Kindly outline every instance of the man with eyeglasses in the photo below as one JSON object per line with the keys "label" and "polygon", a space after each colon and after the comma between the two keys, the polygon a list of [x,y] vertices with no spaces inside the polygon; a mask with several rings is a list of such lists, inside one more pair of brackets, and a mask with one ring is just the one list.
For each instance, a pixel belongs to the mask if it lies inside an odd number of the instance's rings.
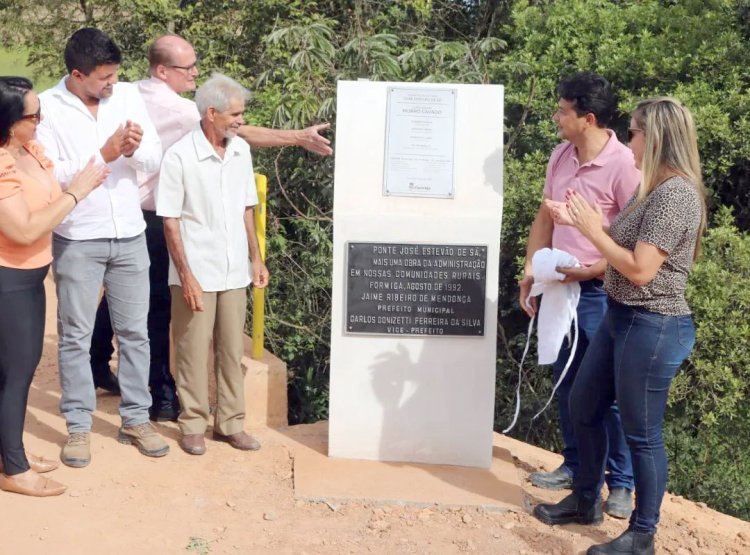
{"label": "man with eyeglasses", "polygon": [[[146,238],[151,262],[150,273],[151,288],[148,327],[151,350],[149,385],[153,402],[150,411],[150,418],[155,421],[176,421],[180,409],[169,364],[170,294],[168,280],[169,259],[161,217],[156,215],[154,194],[160,172],[140,174],[141,205],[146,223]],[[167,35],[155,39],[148,53],[151,78],[137,84],[160,139],[164,151],[197,126],[200,120],[198,109],[193,101],[180,95],[195,90],[199,60],[191,44],[179,36]],[[332,154],[329,140],[320,134],[330,124],[319,124],[300,130],[282,130],[242,125],[237,135],[255,147],[300,146],[314,153],[326,156]],[[99,306],[91,349],[91,369],[97,386],[115,393],[119,392],[117,380],[110,371],[109,362],[113,352],[112,335],[106,296]]]}
{"label": "man with eyeglasses", "polygon": [[[569,393],[589,341],[599,326],[607,309],[607,302],[602,280],[607,262],[588,240],[573,226],[554,224],[549,203],[564,203],[568,189],[579,192],[590,204],[598,203],[602,210],[606,225],[619,213],[633,194],[640,180],[640,173],[635,167],[632,153],[607,126],[616,114],[617,104],[611,85],[602,77],[590,72],[580,72],[563,79],[558,86],[558,107],[552,118],[563,142],[554,149],[548,163],[544,189],[544,198],[529,232],[524,277],[519,283],[521,308],[531,317],[537,313],[537,299],[529,296],[534,279],[531,262],[534,253],[547,246],[568,252],[581,262],[581,268],[558,268],[566,277],[565,282],[579,282],[581,289],[577,308],[578,324],[578,343],[569,369],[557,390],[560,424],[564,444],[562,465],[551,472],[533,472],[530,478],[533,485],[547,489],[570,489],[578,467],[578,454],[568,404]],[[607,416],[609,447],[607,482],[610,494],[604,509],[607,513],[618,518],[627,518],[631,512],[631,494],[634,486],[630,454],[621,427],[619,413],[615,404]],[[571,355],[570,346],[564,342],[553,368],[553,381],[557,383]]]}

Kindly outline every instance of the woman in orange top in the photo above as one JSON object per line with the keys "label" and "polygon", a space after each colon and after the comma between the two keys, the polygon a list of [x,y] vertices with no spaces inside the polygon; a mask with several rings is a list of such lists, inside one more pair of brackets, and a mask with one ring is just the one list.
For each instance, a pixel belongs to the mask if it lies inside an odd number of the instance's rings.
{"label": "woman in orange top", "polygon": [[42,118],[40,104],[29,80],[18,77],[0,77],[0,308],[0,439],[0,489],[33,496],[60,495],[66,487],[39,474],[56,469],[57,463],[33,456],[26,457],[23,445],[23,431],[28,395],[35,369],[41,357],[45,318],[45,292],[43,282],[51,261],[51,231],[78,203],[103,181],[108,173],[106,166],[94,166],[93,159],[73,179],[64,194],[53,175],[52,164],[44,155],[42,147],[32,140],[38,123]]}

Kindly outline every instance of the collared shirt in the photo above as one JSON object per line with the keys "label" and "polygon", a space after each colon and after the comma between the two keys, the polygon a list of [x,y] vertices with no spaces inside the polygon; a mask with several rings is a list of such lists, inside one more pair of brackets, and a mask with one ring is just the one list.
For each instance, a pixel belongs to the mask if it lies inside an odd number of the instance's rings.
{"label": "collared shirt", "polygon": [[[174,91],[161,79],[152,78],[136,82],[145,103],[147,110],[161,141],[163,152],[193,129],[200,122],[200,117],[197,107],[193,101],[183,97]],[[144,210],[154,211],[156,207],[155,191],[159,177],[158,171],[150,174],[139,173],[139,187],[141,206]]]}
{"label": "collared shirt", "polygon": [[146,229],[141,210],[136,172],[151,173],[158,170],[162,154],[160,142],[137,87],[129,83],[116,83],[111,97],[100,100],[96,119],[81,100],[66,88],[66,76],[55,87],[39,94],[43,118],[37,129],[37,138],[54,164],[55,174],[63,189],[67,188],[75,173],[86,165],[93,155],[97,164],[104,164],[100,150],[119,125],[125,126],[128,120],[140,125],[143,130],[142,142],[131,158],[121,157],[107,165],[111,171],[105,182],[77,205],[54,231],[60,235],[73,240],[134,237]]}
{"label": "collared shirt", "polygon": [[[224,157],[220,158],[199,126],[174,144],[164,155],[156,197],[157,214],[164,217],[180,218],[180,231],[185,253],[190,269],[204,291],[223,291],[246,287],[250,282],[247,236],[244,221],[245,208],[258,203],[249,145],[237,137],[228,141]],[[176,268],[170,256],[169,285],[181,285]]]}
{"label": "collared shirt", "polygon": [[[604,147],[594,159],[584,164],[579,164],[576,148],[569,142],[558,145],[553,152],[548,163],[544,191],[544,196],[556,201],[565,202],[566,189],[571,189],[578,192],[591,204],[598,202],[602,209],[604,217],[604,225],[608,225],[623,208],[634,193],[640,181],[640,172],[635,166],[632,151],[620,142],[611,130],[606,130],[610,138]],[[551,247],[566,251],[574,256],[585,266],[591,265],[602,259],[601,255],[591,243],[574,226],[554,225]]]}

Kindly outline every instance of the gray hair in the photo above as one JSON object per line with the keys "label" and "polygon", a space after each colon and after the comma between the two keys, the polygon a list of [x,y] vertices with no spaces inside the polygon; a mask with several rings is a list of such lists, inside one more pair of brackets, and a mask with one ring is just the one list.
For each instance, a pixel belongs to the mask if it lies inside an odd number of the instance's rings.
{"label": "gray hair", "polygon": [[227,110],[232,99],[239,99],[245,102],[249,99],[251,95],[250,91],[231,78],[219,73],[214,73],[205,83],[198,88],[195,95],[195,101],[201,117],[205,116],[209,107],[213,107],[216,111],[223,112]]}

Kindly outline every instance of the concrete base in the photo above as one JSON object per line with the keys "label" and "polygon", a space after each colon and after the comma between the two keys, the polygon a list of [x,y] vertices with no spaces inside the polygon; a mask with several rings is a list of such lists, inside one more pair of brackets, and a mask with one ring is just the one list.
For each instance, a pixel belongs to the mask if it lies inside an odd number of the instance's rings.
{"label": "concrete base", "polygon": [[262,358],[258,360],[251,359],[252,347],[252,340],[249,336],[245,335],[244,355],[242,359],[242,364],[245,375],[244,381],[246,410],[245,427],[250,428],[265,426],[273,428],[287,426],[288,422],[287,368],[285,363],[264,349]]}
{"label": "concrete base", "polygon": [[285,436],[283,441],[293,450],[295,498],[312,501],[346,501],[423,506],[474,506],[497,511],[509,510],[522,511],[524,506],[523,495],[518,471],[508,450],[500,446],[501,436],[494,434],[492,465],[489,469],[483,469],[457,466],[386,462],[331,458],[326,456],[328,445],[326,421],[306,426],[298,426],[277,432]]}

